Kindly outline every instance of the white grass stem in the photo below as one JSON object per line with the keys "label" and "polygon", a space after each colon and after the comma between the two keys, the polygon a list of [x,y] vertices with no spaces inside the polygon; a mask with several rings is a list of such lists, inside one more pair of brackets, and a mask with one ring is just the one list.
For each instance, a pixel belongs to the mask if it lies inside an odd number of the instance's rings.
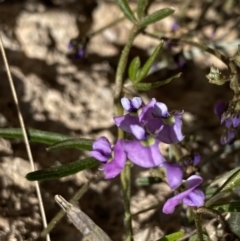
{"label": "white grass stem", "polygon": [[[13,81],[10,70],[8,62],[6,56],[2,40],[1,32],[0,34],[0,46],[2,54],[3,59],[8,77],[9,82],[14,101],[17,109],[17,112],[20,124],[23,134],[28,157],[30,162],[32,171],[34,171],[35,170],[34,163],[31,150],[29,143],[25,126],[23,118],[21,112],[17,95]],[[34,181],[35,185],[38,201],[39,199],[39,205],[42,218],[43,225],[45,229],[47,226],[47,224],[45,212],[42,200],[41,192],[40,189],[39,184],[36,180],[35,183]],[[46,241],[50,241],[50,238],[49,233],[46,237]]]}

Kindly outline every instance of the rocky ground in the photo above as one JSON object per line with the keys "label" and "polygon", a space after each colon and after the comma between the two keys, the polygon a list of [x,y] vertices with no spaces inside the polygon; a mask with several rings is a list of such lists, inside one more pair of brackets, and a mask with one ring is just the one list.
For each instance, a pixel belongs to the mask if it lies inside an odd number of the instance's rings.
{"label": "rocky ground", "polygon": [[[78,59],[68,47],[70,40],[74,38],[81,39],[122,16],[113,0],[90,0],[78,1],[74,0],[12,1],[5,0],[0,2],[0,25],[3,40],[25,122],[27,127],[66,134],[78,137],[95,138],[105,134],[113,141],[117,133],[113,123],[113,103],[114,77],[120,52],[127,39],[132,24],[126,20],[104,31],[90,39],[84,59]],[[167,78],[181,71],[183,76],[168,85],[156,90],[141,95],[146,100],[154,97],[168,105],[170,109],[184,109],[184,135],[196,135],[204,145],[200,146],[203,155],[207,155],[218,149],[221,130],[218,119],[213,112],[214,103],[222,99],[231,100],[232,94],[227,85],[221,86],[210,85],[205,77],[212,62],[224,71],[226,67],[215,58],[188,45],[181,45],[171,50],[165,48],[160,58],[157,71],[148,77],[152,82]],[[37,237],[42,229],[42,224],[34,184],[25,180],[25,175],[31,170],[24,145],[21,141],[0,139],[0,241],[24,240]],[[240,14],[237,7],[232,12],[228,8],[227,1],[222,5],[216,1],[204,17],[200,15],[205,11],[200,6],[202,1],[190,5],[184,20],[187,24],[176,31],[171,30],[172,25],[176,19],[181,17],[183,7],[180,1],[175,0],[170,2],[176,9],[175,15],[149,27],[148,32],[159,32],[168,37],[180,37],[196,27],[196,32],[193,40],[200,40],[220,46],[226,54],[235,53],[239,40],[239,17],[234,19],[234,14]],[[132,214],[157,203],[160,207],[132,218],[137,241],[156,240],[164,234],[185,228],[179,210],[172,215],[162,215],[161,208],[170,191],[164,183],[152,185],[151,187],[138,187],[133,180]],[[101,227],[106,231],[113,240],[123,240],[123,210],[119,178],[109,181],[101,180],[92,184],[87,192],[79,202],[82,209]],[[60,209],[54,201],[54,195],[59,194],[68,200],[86,183],[90,173],[79,173],[73,176],[54,181],[45,181],[40,184],[47,217],[50,221]],[[0,75],[0,127],[19,127],[18,118],[3,63],[1,59]],[[35,143],[31,145],[36,166],[40,169],[77,160],[83,154],[73,150],[46,152],[46,146]],[[51,233],[52,240],[71,241],[81,240],[81,235],[65,217],[56,226]],[[143,63],[151,50],[160,42],[147,36],[139,35],[130,54],[130,59],[139,54]],[[209,166],[202,170],[204,174],[210,181],[212,174],[220,174],[223,167]],[[153,3],[150,11],[170,6],[168,1]],[[146,176],[148,172],[135,167],[133,179],[140,176]],[[176,59],[180,56],[184,61],[184,65],[180,68]],[[223,168],[233,168],[230,163]],[[131,5],[134,9],[136,5],[134,0]],[[213,37],[215,24],[217,29]],[[211,174],[206,168],[211,168]],[[204,20],[201,24],[198,19]]]}

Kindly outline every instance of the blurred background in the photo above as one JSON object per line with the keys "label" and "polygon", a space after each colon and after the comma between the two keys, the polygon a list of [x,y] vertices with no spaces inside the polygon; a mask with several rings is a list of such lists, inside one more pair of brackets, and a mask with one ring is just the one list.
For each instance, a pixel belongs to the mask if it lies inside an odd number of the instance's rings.
{"label": "blurred background", "polygon": [[[104,135],[115,141],[116,131],[113,122],[113,94],[115,73],[120,53],[126,42],[132,25],[127,19],[95,34],[96,31],[123,16],[113,0],[3,0],[0,3],[0,25],[3,41],[27,128],[32,128],[61,133],[76,137],[95,138]],[[206,77],[212,64],[226,74],[226,66],[216,58],[190,45],[178,41],[174,44],[167,41],[147,81],[155,81],[164,80],[182,71],[182,77],[159,89],[141,94],[145,101],[154,98],[167,104],[170,110],[185,110],[184,121],[184,136],[194,135],[197,139],[196,146],[204,157],[219,149],[219,141],[222,129],[213,111],[214,104],[220,100],[231,100],[233,95],[227,84],[220,86],[210,85]],[[203,43],[229,56],[234,54],[240,41],[240,5],[238,0],[209,0],[191,1],[192,0],[153,1],[149,13],[165,7],[173,6],[176,11],[172,16],[148,27],[145,31],[167,38],[186,39]],[[0,240],[24,240],[37,237],[43,228],[33,183],[26,181],[24,176],[30,171],[30,167],[23,142],[0,139]],[[135,240],[141,241],[160,238],[163,234],[180,230],[189,230],[194,226],[187,213],[181,207],[172,215],[162,215],[161,208],[170,191],[164,183],[156,184],[146,187],[136,186],[135,177],[150,175],[148,171],[135,167],[133,178],[132,214],[152,205],[160,204],[153,210],[133,217]],[[113,240],[123,240],[123,209],[119,181],[118,177],[110,181],[101,180],[91,184],[90,188],[79,202],[80,207],[101,227],[106,231]],[[59,180],[42,182],[41,187],[47,218],[49,222],[60,209],[54,202],[54,195],[59,194],[69,200],[93,173],[87,172],[78,174]],[[0,59],[0,127],[20,127],[17,115],[2,59]],[[36,167],[41,169],[74,161],[87,154],[74,150],[46,152],[45,145],[31,144]],[[130,53],[129,62],[137,55],[143,64],[159,41],[141,33],[137,38]],[[81,235],[65,217],[59,222],[51,233],[52,240],[70,241],[81,240]],[[226,158],[219,163],[205,165],[202,170],[205,179],[210,181],[212,177],[232,168],[237,164]],[[136,1],[129,1],[132,9],[136,9]]]}

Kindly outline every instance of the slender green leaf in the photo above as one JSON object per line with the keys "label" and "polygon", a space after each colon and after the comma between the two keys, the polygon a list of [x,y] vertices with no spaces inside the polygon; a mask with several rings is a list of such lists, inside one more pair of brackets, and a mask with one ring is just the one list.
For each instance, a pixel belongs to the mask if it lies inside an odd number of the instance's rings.
{"label": "slender green leaf", "polygon": [[50,151],[60,149],[74,148],[76,149],[90,151],[92,150],[92,145],[94,141],[95,140],[85,139],[68,139],[70,140],[65,140],[52,145],[45,150]]}
{"label": "slender green leaf", "polygon": [[138,56],[136,57],[131,61],[128,71],[129,79],[133,81],[134,83],[137,77],[137,73],[138,74],[141,63],[140,59]]}
{"label": "slender green leaf", "polygon": [[215,210],[223,212],[240,212],[240,201],[235,201],[237,202],[231,202],[219,204],[213,205],[210,207],[213,208]]}
{"label": "slender green leaf", "polygon": [[224,191],[218,192],[214,195],[208,200],[205,202],[205,206],[208,207],[212,206],[215,203],[220,201],[218,200],[221,200],[229,198],[232,196],[232,190],[226,190]]}
{"label": "slender green leaf", "polygon": [[136,185],[141,186],[148,186],[153,184],[162,182],[162,179],[158,177],[140,177],[138,178],[137,178],[135,182],[136,182]]}
{"label": "slender green leaf", "polygon": [[31,172],[26,175],[26,179],[30,181],[41,181],[46,180],[57,179],[74,174],[83,170],[92,168],[98,165],[99,163],[100,162],[91,157],[89,157],[84,159],[60,166],[55,167],[51,167],[47,169]]}
{"label": "slender green leaf", "polygon": [[142,19],[139,25],[140,28],[144,28],[148,25],[156,22],[162,20],[162,19],[167,17],[174,13],[174,8],[166,8],[159,10],[155,12],[150,15],[147,16]]}
{"label": "slender green leaf", "polygon": [[240,171],[239,169],[235,171],[227,180],[218,190],[218,192],[227,190],[231,190],[236,187],[236,186],[240,184]]}
{"label": "slender green leaf", "polygon": [[156,48],[152,54],[146,62],[142,68],[137,76],[135,83],[139,82],[146,77],[148,73],[155,61],[157,57],[163,46],[164,41],[161,41],[159,45]]}
{"label": "slender green leaf", "polygon": [[[73,138],[70,136],[60,134],[52,132],[43,131],[34,129],[28,129],[27,132],[28,137],[30,142],[34,142],[48,144],[53,144],[64,140],[71,139]],[[0,136],[4,138],[14,139],[18,139],[23,140],[23,134],[21,128],[0,128]]]}
{"label": "slender green leaf", "polygon": [[235,212],[237,213],[231,213],[229,220],[228,219],[229,225],[230,227],[234,234],[235,233],[239,238],[240,236],[240,212]]}
{"label": "slender green leaf", "polygon": [[144,12],[148,4],[148,0],[138,0],[137,11],[138,19],[141,20],[144,15]]}
{"label": "slender green leaf", "polygon": [[177,232],[167,235],[160,239],[156,240],[157,241],[175,241],[183,237],[184,235],[185,234],[181,231],[180,231],[178,232]]}
{"label": "slender green leaf", "polygon": [[169,78],[165,80],[151,83],[139,83],[133,84],[134,86],[137,90],[146,91],[157,88],[161,86],[165,85],[171,82],[173,79],[178,78],[181,76],[181,73],[178,73],[178,74]]}
{"label": "slender green leaf", "polygon": [[124,13],[125,17],[129,19],[131,22],[135,23],[137,22],[132,10],[131,9],[129,6],[128,2],[126,1],[128,0],[115,0],[115,1],[120,8],[123,13]]}

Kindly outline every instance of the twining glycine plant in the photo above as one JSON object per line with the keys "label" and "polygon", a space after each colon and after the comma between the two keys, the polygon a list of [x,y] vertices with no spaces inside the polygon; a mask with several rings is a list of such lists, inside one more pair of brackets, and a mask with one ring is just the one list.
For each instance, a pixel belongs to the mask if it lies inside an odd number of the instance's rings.
{"label": "twining glycine plant", "polygon": [[[201,168],[212,162],[220,161],[220,157],[228,155],[239,150],[238,135],[238,127],[240,123],[240,88],[239,84],[240,46],[234,56],[230,58],[211,48],[201,43],[192,41],[185,38],[170,38],[147,32],[146,27],[173,14],[175,10],[171,7],[158,10],[148,15],[149,6],[152,1],[144,0],[137,0],[137,8],[133,11],[130,7],[127,0],[115,0],[124,15],[132,24],[132,28],[120,57],[116,72],[114,99],[114,111],[113,122],[119,131],[113,144],[106,137],[102,136],[95,140],[80,138],[76,139],[65,135],[32,129],[28,130],[29,140],[50,145],[47,149],[49,151],[58,149],[71,148],[88,151],[89,156],[81,160],[64,165],[29,173],[26,177],[29,181],[56,179],[98,166],[99,171],[109,181],[120,176],[122,188],[122,196],[125,210],[124,217],[125,232],[123,236],[125,241],[134,241],[134,236],[130,203],[131,195],[131,171],[136,165],[149,171],[149,179],[139,179],[147,185],[159,182],[166,182],[172,192],[162,205],[162,214],[169,215],[176,212],[176,207],[186,212],[181,213],[185,223],[184,232],[178,230],[158,239],[171,241],[178,240],[206,240],[239,240],[240,234],[239,216],[240,208],[239,195],[232,196],[233,189],[240,184],[240,167],[235,168],[219,177],[214,177],[209,181]],[[198,152],[194,146],[194,136],[185,136],[182,129],[184,110],[169,110],[166,104],[159,99],[153,98],[147,103],[142,100],[140,92],[152,90],[162,86],[179,77],[181,73],[175,75],[168,79],[154,82],[145,81],[145,79],[156,62],[164,43],[167,50],[171,51],[171,45],[180,43],[194,46],[213,55],[222,61],[228,68],[228,74],[224,76],[219,69],[212,66],[209,73],[206,77],[211,84],[221,85],[228,83],[234,94],[232,100],[218,102],[212,109],[218,117],[222,126],[222,134],[219,140],[222,145],[218,151],[208,154]],[[63,197],[57,195],[55,199],[66,212],[70,219],[88,240],[95,241],[110,241],[111,239],[86,215],[82,211],[66,201]],[[130,51],[135,39],[140,33],[159,40],[159,44],[154,50],[145,63],[141,64],[140,58],[137,56],[127,65]],[[74,60],[86,58],[87,46],[91,38],[113,24],[111,23],[103,29],[90,34],[78,43],[75,39],[71,41],[68,47],[72,51]],[[23,138],[21,129],[7,128],[0,130],[0,136],[7,138]],[[208,222],[220,224],[213,238],[207,231]],[[41,233],[39,237],[44,237],[54,226],[59,216],[50,222],[49,226]],[[86,191],[89,184],[85,184],[71,201],[76,201]],[[162,153],[160,147],[160,143],[165,143],[167,156]],[[179,23],[175,22],[170,31],[175,31],[181,27]],[[231,212],[230,218],[226,219],[225,212]],[[124,18],[116,20],[115,24],[119,22]],[[128,71],[128,78],[123,77]],[[196,221],[193,228],[192,220]],[[177,65],[182,66],[182,61]],[[150,179],[151,175],[156,179]],[[139,212],[145,212],[144,208]]]}
{"label": "twining glycine plant", "polygon": [[143,105],[141,98],[135,97],[131,100],[124,97],[121,101],[123,107],[128,113],[122,116],[114,117],[115,124],[121,129],[132,134],[136,138],[132,140],[119,139],[113,147],[105,137],[101,137],[93,143],[93,151],[91,151],[91,156],[103,163],[103,168],[106,179],[112,178],[121,173],[125,166],[127,159],[136,165],[146,168],[159,167],[165,169],[167,182],[172,190],[176,190],[184,185],[186,190],[176,194],[173,198],[168,199],[163,208],[164,213],[169,214],[173,212],[176,206],[182,201],[185,205],[197,207],[204,204],[205,195],[198,187],[203,181],[201,177],[196,175],[193,175],[184,181],[183,178],[183,171],[181,165],[177,163],[168,162],[164,157],[160,151],[160,142],[171,144],[175,144],[183,140],[184,136],[182,134],[182,123],[181,118],[183,114],[183,111],[177,111],[170,114],[167,107],[164,103],[155,101],[157,99],[152,99],[147,105]]}

